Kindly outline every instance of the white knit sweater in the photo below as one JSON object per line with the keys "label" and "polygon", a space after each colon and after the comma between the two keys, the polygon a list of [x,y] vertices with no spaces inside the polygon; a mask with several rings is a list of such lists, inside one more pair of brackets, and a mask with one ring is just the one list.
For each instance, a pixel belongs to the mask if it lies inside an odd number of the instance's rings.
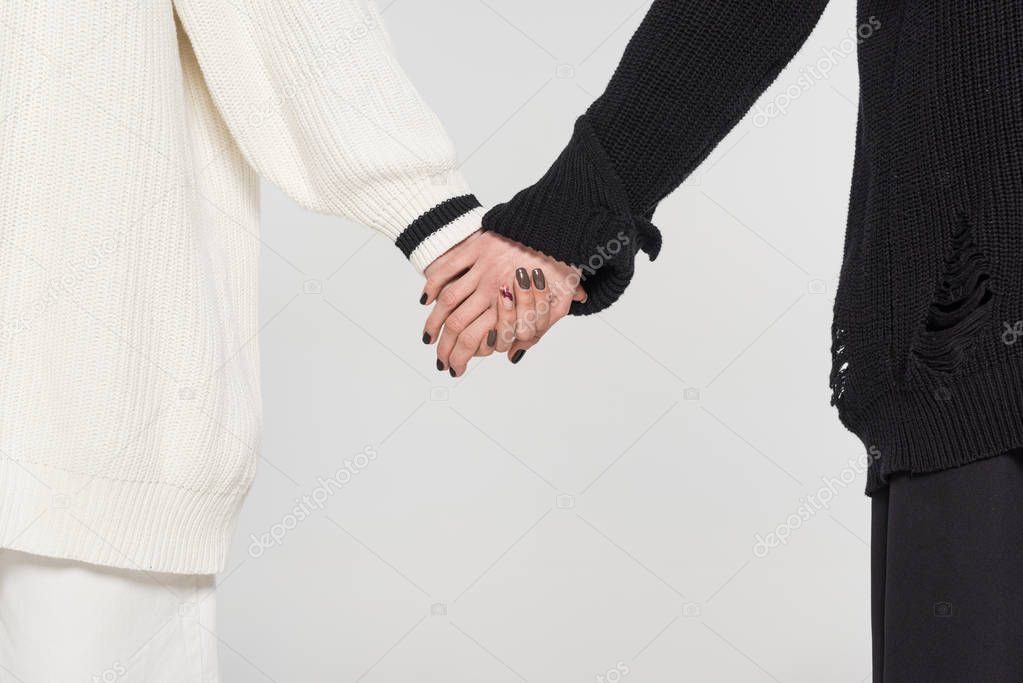
{"label": "white knit sweater", "polygon": [[253,478],[261,421],[257,342],[258,175],[276,184],[305,207],[350,218],[377,229],[400,246],[419,270],[480,226],[481,211],[455,168],[455,152],[435,115],[421,100],[396,61],[376,8],[364,0],[102,0],[69,2],[14,0],[0,6],[0,547],[126,568],[183,573],[221,571],[238,511]]}

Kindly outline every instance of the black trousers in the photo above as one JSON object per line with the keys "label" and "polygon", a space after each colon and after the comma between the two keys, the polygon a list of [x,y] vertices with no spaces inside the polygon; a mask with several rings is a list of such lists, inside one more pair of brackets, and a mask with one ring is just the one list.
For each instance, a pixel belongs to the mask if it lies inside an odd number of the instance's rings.
{"label": "black trousers", "polygon": [[872,501],[872,612],[874,683],[1020,683],[1023,679],[1023,449],[954,469],[926,475],[907,475],[894,478],[886,489],[874,494]]}

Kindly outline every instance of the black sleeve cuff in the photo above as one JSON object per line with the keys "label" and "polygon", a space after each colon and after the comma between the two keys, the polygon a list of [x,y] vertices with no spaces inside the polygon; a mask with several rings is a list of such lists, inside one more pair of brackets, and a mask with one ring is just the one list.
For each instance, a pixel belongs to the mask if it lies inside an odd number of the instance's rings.
{"label": "black sleeve cuff", "polygon": [[648,216],[634,215],[626,192],[603,148],[584,116],[577,121],[571,140],[547,173],[534,185],[521,191],[508,202],[495,206],[483,217],[483,227],[561,261],[579,267],[583,276],[582,285],[589,296],[585,303],[573,302],[571,313],[577,315],[593,314],[607,308],[621,296],[633,277],[635,256],[642,250],[654,261],[661,247],[661,235]]}

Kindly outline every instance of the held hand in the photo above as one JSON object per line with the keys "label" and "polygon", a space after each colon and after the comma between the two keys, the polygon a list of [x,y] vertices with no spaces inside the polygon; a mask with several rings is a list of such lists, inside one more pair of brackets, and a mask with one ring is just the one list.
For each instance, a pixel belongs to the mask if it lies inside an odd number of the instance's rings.
{"label": "held hand", "polygon": [[477,232],[436,260],[426,270],[427,281],[422,302],[436,304],[427,321],[423,338],[426,343],[437,343],[437,368],[457,376],[463,373],[471,356],[488,356],[495,351],[506,352],[514,363],[556,322],[567,314],[572,300],[586,300],[578,273],[574,268],[493,233]]}

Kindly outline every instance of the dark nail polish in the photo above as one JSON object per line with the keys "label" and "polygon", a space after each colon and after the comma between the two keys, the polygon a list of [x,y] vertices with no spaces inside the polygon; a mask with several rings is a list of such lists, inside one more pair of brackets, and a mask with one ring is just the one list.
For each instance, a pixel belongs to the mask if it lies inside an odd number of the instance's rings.
{"label": "dark nail polish", "polygon": [[492,348],[496,346],[497,338],[497,330],[492,330],[488,332],[487,341],[487,345]]}
{"label": "dark nail polish", "polygon": [[515,273],[518,285],[522,290],[530,290],[530,280],[529,275],[526,269],[519,267]]}
{"label": "dark nail polish", "polygon": [[436,362],[436,366],[438,371],[442,371],[445,369],[444,364],[439,358]]}
{"label": "dark nail polish", "polygon": [[541,269],[537,268],[532,271],[533,282],[537,290],[544,290],[546,286],[545,276]]}
{"label": "dark nail polish", "polygon": [[511,360],[512,364],[517,364],[522,358],[526,354],[526,350],[520,348],[513,356]]}
{"label": "dark nail polish", "polygon": [[420,305],[425,305],[427,301],[428,297],[428,295],[424,292],[421,297],[419,301]]}
{"label": "dark nail polish", "polygon": [[452,377],[457,377],[457,375],[454,369],[452,368],[448,370],[450,371],[449,372]]}
{"label": "dark nail polish", "polygon": [[431,337],[428,331],[424,331],[422,340],[424,344],[430,344],[431,342]]}

